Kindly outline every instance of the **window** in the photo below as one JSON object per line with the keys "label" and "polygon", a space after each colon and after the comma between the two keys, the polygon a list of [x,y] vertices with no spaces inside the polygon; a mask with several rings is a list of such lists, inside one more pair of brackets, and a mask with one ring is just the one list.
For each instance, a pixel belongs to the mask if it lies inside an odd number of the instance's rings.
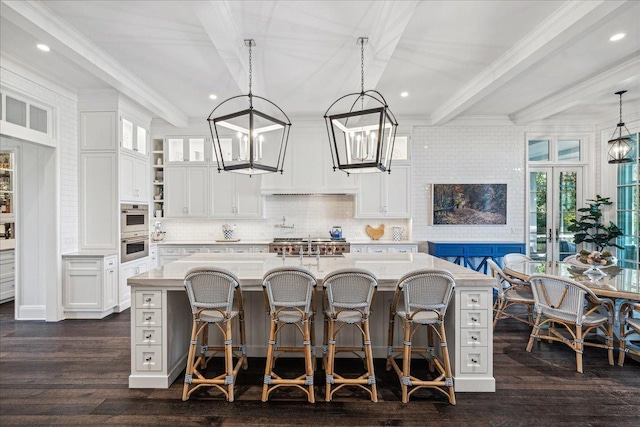
{"label": "window", "polygon": [[569,162],[576,163],[585,161],[582,151],[583,145],[583,141],[576,138],[567,139],[555,138],[547,139],[532,139],[528,140],[528,162],[551,162],[560,163]]}
{"label": "window", "polygon": [[623,231],[624,235],[618,238],[617,244],[623,247],[623,249],[618,249],[618,260],[620,267],[640,268],[640,255],[639,251],[640,243],[640,169],[638,147],[639,133],[630,135],[633,141],[632,148],[636,161],[632,163],[619,164],[617,172],[617,224]]}
{"label": "window", "polygon": [[51,124],[51,110],[44,107],[35,105],[29,101],[21,98],[20,96],[9,95],[3,94],[0,94],[3,102],[0,102],[0,106],[4,106],[3,110],[0,107],[0,120],[22,127],[49,135],[52,133]]}

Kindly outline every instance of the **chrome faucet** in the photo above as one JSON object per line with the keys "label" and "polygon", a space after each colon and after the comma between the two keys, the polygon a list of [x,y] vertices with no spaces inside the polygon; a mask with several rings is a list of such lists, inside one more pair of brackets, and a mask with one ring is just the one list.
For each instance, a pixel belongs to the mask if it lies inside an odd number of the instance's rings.
{"label": "chrome faucet", "polygon": [[284,215],[282,218],[282,224],[275,224],[275,228],[279,228],[292,229],[295,227],[295,224],[290,225],[286,225],[286,218]]}

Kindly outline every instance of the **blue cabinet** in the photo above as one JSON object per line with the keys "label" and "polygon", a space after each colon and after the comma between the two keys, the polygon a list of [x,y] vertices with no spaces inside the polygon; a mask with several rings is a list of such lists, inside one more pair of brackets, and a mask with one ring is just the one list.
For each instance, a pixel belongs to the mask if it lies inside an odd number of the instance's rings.
{"label": "blue cabinet", "polygon": [[502,266],[502,258],[505,254],[512,253],[520,253],[525,254],[526,249],[524,243],[508,242],[435,242],[427,241],[427,247],[428,253],[434,256],[439,257],[474,270],[486,273],[488,269],[487,260],[491,259]]}

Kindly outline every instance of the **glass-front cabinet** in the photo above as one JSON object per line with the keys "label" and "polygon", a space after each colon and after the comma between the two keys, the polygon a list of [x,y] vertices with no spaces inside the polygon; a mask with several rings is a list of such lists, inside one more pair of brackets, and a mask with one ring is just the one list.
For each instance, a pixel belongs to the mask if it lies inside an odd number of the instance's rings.
{"label": "glass-front cabinet", "polygon": [[201,136],[184,137],[180,136],[171,136],[166,137],[165,156],[166,163],[183,163],[187,162],[192,163],[204,163],[209,161],[208,155],[209,151],[209,148],[206,143],[208,138]]}
{"label": "glass-front cabinet", "polygon": [[0,152],[0,159],[0,222],[4,223],[13,222],[14,215],[14,185],[13,174],[14,170],[13,165],[13,154],[8,152]]}
{"label": "glass-front cabinet", "polygon": [[143,155],[148,155],[148,130],[125,118],[121,118],[122,127],[121,144],[122,148],[137,152]]}

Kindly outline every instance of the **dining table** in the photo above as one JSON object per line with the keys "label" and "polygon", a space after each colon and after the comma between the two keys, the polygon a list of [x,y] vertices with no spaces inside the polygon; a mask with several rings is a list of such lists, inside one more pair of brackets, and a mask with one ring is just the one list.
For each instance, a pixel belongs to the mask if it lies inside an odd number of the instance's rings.
{"label": "dining table", "polygon": [[574,280],[585,285],[597,295],[602,297],[640,301],[640,270],[613,265],[599,269],[602,274],[588,274],[589,266],[579,267],[572,263],[559,261],[524,261],[505,264],[504,272],[509,275],[527,281],[533,274],[545,274],[567,278]]}

